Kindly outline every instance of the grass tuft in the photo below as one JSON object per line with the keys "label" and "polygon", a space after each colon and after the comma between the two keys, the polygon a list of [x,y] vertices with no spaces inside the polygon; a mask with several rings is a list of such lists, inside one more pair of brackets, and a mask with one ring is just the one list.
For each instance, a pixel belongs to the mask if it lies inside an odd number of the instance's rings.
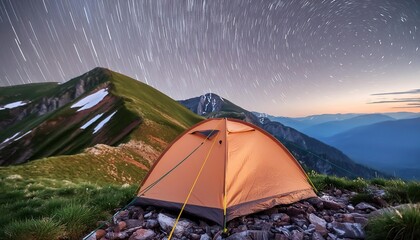
{"label": "grass tuft", "polygon": [[392,203],[411,203],[420,202],[420,183],[418,182],[404,182],[403,181],[396,183],[394,182],[385,186],[385,189],[387,193],[386,196],[386,200]]}
{"label": "grass tuft", "polygon": [[420,239],[420,206],[414,207],[408,207],[401,210],[395,210],[391,212],[388,212],[369,221],[369,222],[366,228],[366,235],[368,240],[379,240],[396,239],[407,240]]}
{"label": "grass tuft", "polygon": [[44,218],[40,219],[30,219],[19,221],[15,221],[7,225],[4,229],[5,235],[7,239],[29,239],[44,240],[59,239],[63,237],[64,231],[64,227],[58,222],[50,218]]}
{"label": "grass tuft", "polygon": [[78,239],[82,238],[84,233],[89,229],[93,227],[98,217],[98,211],[92,207],[77,203],[73,203],[66,205],[62,208],[55,211],[53,220],[54,219],[61,223],[65,226],[66,236],[71,239]]}

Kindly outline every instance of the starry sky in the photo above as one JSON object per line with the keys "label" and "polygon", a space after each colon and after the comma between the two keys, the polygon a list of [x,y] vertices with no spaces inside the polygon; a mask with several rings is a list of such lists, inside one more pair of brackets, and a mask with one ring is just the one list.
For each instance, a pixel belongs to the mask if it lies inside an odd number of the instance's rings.
{"label": "starry sky", "polygon": [[283,116],[301,116],[324,113],[420,111],[420,2],[416,0],[204,0],[197,1],[191,0],[119,0],[0,0],[0,86],[5,86],[37,82],[63,82],[99,66],[105,67],[132,77],[150,85],[175,99],[184,99],[210,92],[216,93],[247,109]]}

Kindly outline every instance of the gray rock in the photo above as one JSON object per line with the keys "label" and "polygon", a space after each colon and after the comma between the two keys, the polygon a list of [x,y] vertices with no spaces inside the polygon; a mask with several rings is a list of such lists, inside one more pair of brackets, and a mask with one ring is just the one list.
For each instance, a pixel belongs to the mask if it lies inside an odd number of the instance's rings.
{"label": "gray rock", "polygon": [[287,240],[290,239],[286,236],[282,234],[275,234],[275,240]]}
{"label": "gray rock", "polygon": [[323,235],[327,234],[327,230],[326,228],[327,222],[323,219],[319,217],[312,213],[308,216],[309,221],[315,226],[316,231],[322,234]]}
{"label": "gray rock", "polygon": [[148,221],[147,219],[145,226],[146,228],[150,229],[157,228],[155,227],[159,226],[159,224],[157,220],[153,219],[149,219]]}
{"label": "gray rock", "polygon": [[316,230],[315,226],[314,224],[310,224],[306,230],[303,232],[307,235],[312,235]]}
{"label": "gray rock", "polygon": [[322,199],[318,198],[320,197],[317,197],[313,198],[307,199],[307,203],[308,202],[314,207],[321,210],[323,209],[323,203]]}
{"label": "gray rock", "polygon": [[143,221],[136,219],[128,219],[124,222],[126,223],[126,228],[129,228],[127,229],[138,227],[143,225]]}
{"label": "gray rock", "polygon": [[290,217],[294,217],[300,215],[304,215],[306,213],[303,209],[297,208],[293,206],[291,206],[287,208],[287,215],[292,216]]}
{"label": "gray rock", "polygon": [[271,220],[276,221],[281,220],[283,215],[285,214],[283,213],[274,213],[276,214],[272,214],[270,217]]}
{"label": "gray rock", "polygon": [[130,236],[129,240],[147,240],[151,239],[156,235],[154,231],[147,229],[140,229],[136,231]]}
{"label": "gray rock", "polygon": [[293,230],[290,238],[292,240],[303,240],[304,236],[304,233],[300,231],[296,230]]}
{"label": "gray rock", "polygon": [[200,240],[211,240],[210,236],[206,234],[202,234],[200,238]]}
{"label": "gray rock", "polygon": [[268,231],[263,231],[249,230],[247,231],[246,231],[234,234],[228,237],[227,240],[252,240],[267,240],[271,239],[270,234]]}
{"label": "gray rock", "polygon": [[[171,231],[175,223],[175,219],[172,218],[161,213],[159,213],[158,216],[157,220],[159,223],[159,224],[164,231],[169,232]],[[180,221],[179,221],[175,229],[174,234],[176,237],[181,238],[184,233],[188,227],[189,228],[191,225],[191,223],[187,221],[183,220],[182,220]]]}
{"label": "gray rock", "polygon": [[308,225],[308,223],[306,219],[305,218],[293,217],[291,219],[293,223],[294,223],[300,227],[303,227]]}
{"label": "gray rock", "polygon": [[336,240],[337,238],[337,236],[331,233],[328,233],[328,235],[327,240]]}
{"label": "gray rock", "polygon": [[365,238],[365,234],[360,223],[345,223],[333,222],[332,224],[332,228],[337,235],[338,237],[347,238],[363,239]]}
{"label": "gray rock", "polygon": [[354,216],[354,222],[357,223],[361,224],[363,228],[364,227],[366,226],[368,222],[368,218],[364,217]]}
{"label": "gray rock", "polygon": [[108,239],[111,240],[120,239],[124,239],[128,237],[128,234],[125,232],[109,232],[104,236]]}
{"label": "gray rock", "polygon": [[311,237],[311,240],[325,240],[325,239],[320,233],[316,232],[314,232]]}
{"label": "gray rock", "polygon": [[326,209],[334,210],[338,210],[341,209],[346,207],[342,204],[337,203],[332,201],[324,200],[323,203],[323,207]]}
{"label": "gray rock", "polygon": [[202,237],[200,235],[193,233],[191,235],[190,233],[189,239],[194,240],[198,240]]}
{"label": "gray rock", "polygon": [[361,210],[367,210],[376,211],[377,209],[371,205],[367,203],[363,202],[360,203],[355,206],[356,209]]}

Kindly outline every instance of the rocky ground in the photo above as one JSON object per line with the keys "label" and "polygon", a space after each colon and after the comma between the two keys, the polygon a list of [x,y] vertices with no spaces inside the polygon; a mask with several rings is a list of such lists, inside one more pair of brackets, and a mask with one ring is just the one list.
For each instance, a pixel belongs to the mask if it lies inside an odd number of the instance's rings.
{"label": "rocky ground", "polygon": [[[333,189],[319,194],[321,197],[308,199],[289,205],[283,205],[258,213],[238,218],[228,222],[228,234],[222,234],[222,227],[217,225],[198,220],[181,219],[177,226],[172,239],[188,239],[199,240],[222,239],[234,240],[245,239],[253,239],[264,240],[269,239],[284,240],[288,239],[299,240],[320,240],[325,239],[329,240],[342,239],[365,239],[364,228],[368,221],[369,216],[374,215],[377,210],[388,205],[382,198],[384,194],[384,190],[372,189],[375,204],[369,204],[364,202],[354,205],[348,201],[356,193],[345,190]],[[124,239],[133,240],[166,239],[174,224],[176,218],[164,210],[151,207],[144,209],[131,205],[127,210],[121,211],[114,217],[113,222],[107,222],[105,227],[92,234],[88,239],[93,240],[99,239],[104,240]]]}

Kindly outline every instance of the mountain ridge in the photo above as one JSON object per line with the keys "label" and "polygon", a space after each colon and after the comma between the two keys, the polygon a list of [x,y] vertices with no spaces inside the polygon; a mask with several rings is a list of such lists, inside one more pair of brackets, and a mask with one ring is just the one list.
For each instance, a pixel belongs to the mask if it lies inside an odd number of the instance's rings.
{"label": "mountain ridge", "polygon": [[[371,178],[377,176],[378,172],[355,163],[348,157],[340,151],[302,133],[292,128],[285,126],[278,122],[272,121],[268,118],[264,117],[258,117],[252,113],[238,106],[226,99],[221,97],[216,94],[212,93],[210,98],[210,94],[205,94],[201,96],[179,101],[187,108],[197,114],[201,114],[207,118],[218,117],[228,117],[237,118],[255,124],[271,134],[286,146],[289,150],[300,163],[310,169],[313,169],[321,173],[352,177],[352,178],[360,176]],[[213,112],[204,111],[200,111],[205,105],[212,104],[218,107],[212,108]],[[322,155],[324,158],[320,161],[317,155]],[[321,151],[316,149],[322,149]],[[356,172],[361,174],[356,174]]]}
{"label": "mountain ridge", "polygon": [[[121,74],[102,68],[96,68],[63,84],[56,84],[41,94],[33,97],[29,103],[12,109],[0,110],[2,114],[10,116],[5,124],[2,118],[1,124],[8,127],[6,131],[0,131],[0,165],[17,164],[36,159],[64,154],[69,155],[80,153],[88,147],[92,147],[97,144],[117,145],[119,143],[131,140],[142,141],[161,151],[177,135],[187,127],[199,121],[199,117],[192,114],[177,102],[149,86]],[[135,129],[143,131],[140,135]],[[18,151],[24,147],[26,151]],[[13,88],[18,90],[21,86]]]}

